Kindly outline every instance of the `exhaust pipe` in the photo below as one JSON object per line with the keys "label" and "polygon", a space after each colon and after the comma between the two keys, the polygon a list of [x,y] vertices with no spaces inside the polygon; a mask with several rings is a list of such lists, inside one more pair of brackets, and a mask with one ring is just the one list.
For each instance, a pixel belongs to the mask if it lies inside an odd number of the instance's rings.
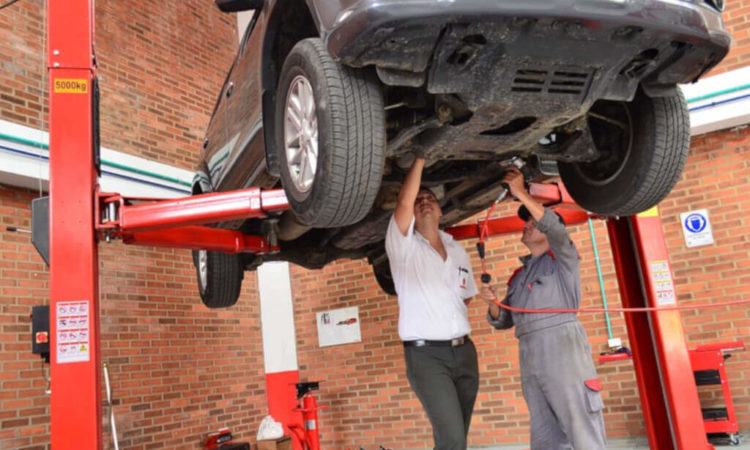
{"label": "exhaust pipe", "polygon": [[286,211],[281,216],[279,220],[274,227],[275,233],[279,241],[291,241],[296,239],[311,229],[312,227],[299,223],[294,215],[291,211]]}

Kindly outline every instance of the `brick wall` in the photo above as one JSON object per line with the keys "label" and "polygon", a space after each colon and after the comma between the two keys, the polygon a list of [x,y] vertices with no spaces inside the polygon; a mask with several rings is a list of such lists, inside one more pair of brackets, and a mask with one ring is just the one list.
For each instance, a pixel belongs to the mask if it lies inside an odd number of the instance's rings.
{"label": "brick wall", "polygon": [[[205,130],[219,90],[236,53],[237,45],[236,19],[234,15],[222,15],[210,0],[170,0],[157,2],[137,0],[124,2],[96,2],[96,46],[101,97],[101,133],[103,146],[189,170],[194,169]],[[0,22],[0,118],[31,127],[47,129],[47,100],[40,100],[40,92],[47,90],[48,79],[44,65],[44,37],[46,33],[46,2],[39,0],[24,0],[2,10]]]}
{"label": "brick wall", "polygon": [[727,30],[733,37],[733,43],[727,56],[718,67],[711,72],[708,76],[722,72],[742,68],[750,65],[750,1],[746,0],[730,0],[725,2],[726,8],[722,16]]}

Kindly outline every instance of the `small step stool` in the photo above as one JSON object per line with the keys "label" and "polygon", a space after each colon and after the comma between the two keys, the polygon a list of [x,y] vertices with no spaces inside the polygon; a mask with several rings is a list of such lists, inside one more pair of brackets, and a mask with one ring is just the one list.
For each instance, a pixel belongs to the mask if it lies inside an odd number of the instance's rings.
{"label": "small step stool", "polygon": [[721,385],[724,399],[725,407],[721,408],[702,408],[705,430],[710,440],[721,440],[732,445],[739,445],[739,430],[735,410],[725,369],[725,360],[730,357],[729,351],[746,349],[743,341],[735,341],[733,342],[722,342],[703,345],[689,351],[691,364],[697,386],[716,385]]}

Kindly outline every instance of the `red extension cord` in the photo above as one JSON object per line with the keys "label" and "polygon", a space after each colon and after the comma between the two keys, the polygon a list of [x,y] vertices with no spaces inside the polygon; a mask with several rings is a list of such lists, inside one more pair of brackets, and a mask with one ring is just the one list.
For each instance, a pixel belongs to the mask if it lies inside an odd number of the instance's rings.
{"label": "red extension cord", "polygon": [[[683,310],[702,309],[750,303],[750,299],[739,300],[707,304],[693,305],[681,305],[650,307],[612,308],[590,308],[568,309],[533,309],[517,308],[507,305],[502,304],[501,300],[497,299],[493,302],[500,307],[510,311],[524,313],[576,313],[583,312],[587,313],[610,312],[621,312],[626,313]],[[484,241],[488,233],[488,223],[492,212],[498,202],[494,202],[488,210],[480,234],[478,247],[481,246],[480,255],[482,274],[487,274],[484,253]]]}

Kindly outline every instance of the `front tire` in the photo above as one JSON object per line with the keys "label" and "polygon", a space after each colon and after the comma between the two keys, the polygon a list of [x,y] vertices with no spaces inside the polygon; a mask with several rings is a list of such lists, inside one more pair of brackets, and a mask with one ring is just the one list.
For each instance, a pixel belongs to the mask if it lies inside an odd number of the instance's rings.
{"label": "front tire", "polygon": [[690,147],[690,127],[687,106],[682,92],[678,88],[675,95],[664,97],[649,97],[639,89],[632,102],[599,101],[590,109],[588,123],[594,143],[601,157],[593,162],[559,163],[559,169],[561,178],[566,188],[579,205],[588,210],[599,214],[611,216],[627,216],[637,214],[654,206],[667,196],[679,179]]}
{"label": "front tire", "polygon": [[379,84],[372,71],[341,66],[333,61],[320,38],[309,38],[297,43],[287,57],[281,72],[275,113],[276,133],[276,145],[282,183],[292,210],[300,222],[311,227],[324,228],[350,225],[363,219],[370,210],[381,183],[385,151],[383,99]]}

